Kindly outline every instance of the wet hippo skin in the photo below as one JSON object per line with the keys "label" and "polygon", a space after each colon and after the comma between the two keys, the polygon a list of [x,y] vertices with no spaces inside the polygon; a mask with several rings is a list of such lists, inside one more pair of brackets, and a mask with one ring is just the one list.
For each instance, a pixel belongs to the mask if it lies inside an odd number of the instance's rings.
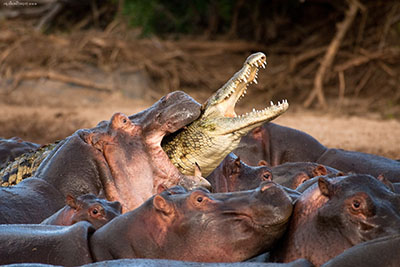
{"label": "wet hippo skin", "polygon": [[35,225],[0,225],[0,264],[23,263],[39,263],[60,265],[67,266],[75,266],[93,262],[88,245],[88,237],[94,230],[90,223],[86,222],[79,222],[71,226]]}
{"label": "wet hippo skin", "polygon": [[348,249],[334,258],[325,263],[322,267],[351,267],[355,266],[372,267],[380,266],[393,267],[399,266],[400,260],[400,235],[390,235],[392,236],[387,236],[361,243],[353,247]]}
{"label": "wet hippo skin", "polygon": [[322,267],[350,267],[355,266],[372,267],[379,266],[394,267],[399,266],[400,260],[400,235],[392,235],[379,238],[362,243],[348,249],[346,251],[325,263]]}
{"label": "wet hippo skin", "polygon": [[275,182],[292,189],[296,189],[300,185],[305,182],[317,176],[330,175],[334,175],[339,173],[339,171],[333,168],[324,165],[311,162],[288,162],[270,168],[271,170],[274,183]]}
{"label": "wet hippo skin", "polygon": [[313,137],[301,131],[279,125],[274,123],[268,122],[254,129],[248,134],[242,138],[238,148],[232,151],[241,158],[241,160],[250,165],[256,166],[260,160],[265,160],[269,166],[275,166],[287,162],[314,162],[328,149],[320,143]]}
{"label": "wet hippo skin", "polygon": [[329,179],[322,177],[318,178],[318,182],[305,190],[295,204],[288,230],[277,246],[271,251],[271,259],[278,262],[289,262],[299,258],[306,258],[317,266],[321,265],[351,247],[367,240],[400,233],[400,195],[393,192],[391,188],[376,178],[369,175],[354,174]]}
{"label": "wet hippo skin", "polygon": [[206,262],[227,262],[242,261],[270,249],[286,228],[286,222],[289,218],[292,210],[292,202],[288,195],[280,186],[270,182],[264,182],[257,189],[230,193],[210,193],[203,190],[197,190],[190,192],[185,192],[183,188],[174,191],[168,190],[151,198],[137,209],[116,218],[110,223],[97,230],[90,239],[90,245],[93,256],[96,261],[127,258],[140,258],[167,259]]}
{"label": "wet hippo skin", "polygon": [[94,128],[79,130],[69,137],[61,141],[37,169],[35,176],[44,182],[29,182],[30,178],[11,188],[0,188],[0,223],[39,223],[63,207],[65,198],[70,194],[74,197],[89,193],[105,198],[110,201],[120,201],[124,212],[131,210],[139,206],[148,198],[162,189],[180,184],[190,188],[209,184],[204,178],[191,176],[183,176],[169,160],[160,145],[162,139],[165,134],[177,130],[196,118],[200,113],[200,105],[189,96],[182,92],[173,92],[162,98],[151,107],[129,118],[121,113],[114,114],[110,121],[104,121]]}
{"label": "wet hippo skin", "polygon": [[292,211],[292,200],[282,187],[272,182],[264,182],[256,189],[230,193],[209,193],[205,188],[188,192],[181,186],[174,187],[152,197],[138,208],[115,218],[107,224],[95,231],[89,222],[82,221],[70,226],[36,225],[0,225],[0,263],[41,263],[70,266],[111,259],[138,258],[168,259],[192,261],[217,262],[225,262],[242,261],[270,249],[283,234]]}
{"label": "wet hippo skin", "polygon": [[400,162],[387,158],[371,154],[353,151],[349,151],[333,148],[327,148],[314,138],[306,133],[298,130],[268,122],[259,127],[254,129],[249,134],[242,138],[238,148],[233,152],[241,158],[241,160],[250,165],[256,166],[260,160],[266,161],[269,166],[276,166],[288,162],[314,162],[328,166],[344,172],[366,173],[376,177],[382,173],[390,182],[400,182]]}
{"label": "wet hippo skin", "polygon": [[290,263],[272,263],[250,262],[223,263],[205,263],[182,261],[171,260],[155,259],[123,259],[121,260],[115,260],[105,261],[84,265],[84,267],[123,267],[127,266],[136,267],[157,267],[161,266],[178,267],[196,267],[200,266],[209,267],[312,267],[313,265],[305,259],[301,259],[294,261]]}
{"label": "wet hippo skin", "polygon": [[114,218],[122,213],[122,207],[118,201],[113,201],[113,202],[103,199],[98,198],[92,194],[86,194],[75,198],[68,194],[66,201],[67,205],[45,220],[40,224],[55,225],[61,225],[66,226],[71,225],[80,221],[87,221],[91,223],[95,229],[99,228],[110,221]]}
{"label": "wet hippo skin", "polygon": [[266,166],[250,166],[241,161],[239,157],[232,153],[230,153],[221,163],[207,178],[207,179],[211,184],[213,192],[230,192],[246,190],[253,189],[259,186],[262,181],[272,180],[272,176],[270,168]]}

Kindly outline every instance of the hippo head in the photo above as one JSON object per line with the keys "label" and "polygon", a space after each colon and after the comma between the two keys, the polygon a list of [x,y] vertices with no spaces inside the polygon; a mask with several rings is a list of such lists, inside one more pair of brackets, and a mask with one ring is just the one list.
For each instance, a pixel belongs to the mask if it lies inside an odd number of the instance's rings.
{"label": "hippo head", "polygon": [[305,190],[295,204],[288,230],[278,246],[274,248],[271,254],[271,260],[281,262],[289,262],[298,258],[305,258],[311,261],[314,265],[319,266],[356,244],[383,236],[396,234],[400,233],[400,195],[395,193],[386,185],[376,178],[366,174],[353,174],[339,177],[319,177],[317,182]]}
{"label": "hippo head", "polygon": [[279,239],[285,230],[292,211],[292,202],[289,196],[279,185],[269,181],[260,184],[258,188],[252,190],[227,193],[211,193],[204,189],[199,189],[188,192],[181,187],[174,187],[154,196],[135,210],[120,216],[111,223],[104,226],[93,235],[90,241],[94,256],[97,261],[122,258],[159,258],[190,261],[215,262],[224,262],[243,261],[267,250]]}
{"label": "hippo head", "polygon": [[210,182],[212,186],[213,192],[230,192],[247,190],[257,188],[262,181],[268,181],[272,180],[272,176],[270,167],[264,166],[250,166],[243,162],[234,153],[230,153],[221,163],[207,178]]}
{"label": "hippo head", "polygon": [[382,236],[396,234],[400,234],[400,195],[395,193],[386,185],[374,177],[367,175],[351,175],[343,179],[326,179],[322,177],[318,180],[318,186],[320,193],[328,199],[324,206],[319,211],[317,217],[319,223],[327,225],[334,225],[339,228],[343,235],[351,245],[355,245],[364,241],[374,239]]}
{"label": "hippo head", "polygon": [[298,186],[316,176],[320,176],[330,174],[334,169],[327,167],[323,165],[311,162],[288,162],[272,167],[273,181],[284,186],[288,187],[295,190]]}
{"label": "hippo head", "polygon": [[95,128],[80,130],[59,144],[42,163],[37,171],[37,176],[45,179],[62,192],[65,196],[70,193],[76,196],[89,193],[103,195],[109,200],[115,200],[120,202],[125,212],[136,208],[153,195],[167,188],[180,184],[184,185],[189,188],[205,186],[210,187],[209,183],[203,178],[198,176],[183,176],[171,162],[161,147],[160,143],[165,134],[172,132],[184,126],[198,117],[200,113],[200,105],[189,96],[182,92],[172,92],[158,101],[149,108],[129,117],[121,113],[114,114],[110,120],[99,123]]}
{"label": "hippo head", "polygon": [[98,198],[93,194],[86,194],[75,198],[68,194],[66,201],[68,206],[73,209],[73,213],[71,217],[71,224],[81,221],[85,220],[89,222],[97,229],[121,214],[122,212],[122,208],[121,204],[117,201],[110,201],[103,199]]}

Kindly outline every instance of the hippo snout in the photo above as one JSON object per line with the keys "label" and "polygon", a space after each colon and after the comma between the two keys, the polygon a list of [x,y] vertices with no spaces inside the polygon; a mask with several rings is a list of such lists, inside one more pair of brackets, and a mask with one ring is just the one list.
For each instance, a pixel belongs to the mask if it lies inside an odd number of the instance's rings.
{"label": "hippo snout", "polygon": [[251,205],[253,209],[255,214],[264,215],[267,219],[267,224],[271,225],[278,224],[286,223],[291,215],[293,208],[293,203],[292,198],[289,194],[284,187],[272,181],[266,181],[261,183],[257,190],[255,192],[255,197],[253,202]]}

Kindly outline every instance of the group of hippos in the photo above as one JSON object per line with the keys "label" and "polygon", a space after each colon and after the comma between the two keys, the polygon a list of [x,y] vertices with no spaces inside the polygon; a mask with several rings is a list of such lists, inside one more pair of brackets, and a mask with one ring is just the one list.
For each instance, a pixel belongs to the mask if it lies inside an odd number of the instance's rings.
{"label": "group of hippos", "polygon": [[[42,161],[31,177],[26,177],[16,185],[0,188],[0,264],[76,266],[319,266],[400,266],[400,162],[376,155],[326,147],[306,133],[269,122],[287,109],[286,101],[241,117],[233,112],[234,105],[257,76],[253,68],[264,66],[265,55],[259,53],[249,57],[240,71],[202,106],[184,92],[176,91],[163,97],[149,108],[129,117],[121,113],[115,113],[109,121],[102,121],[92,129],[81,129],[58,143]],[[39,149],[39,145],[16,138],[0,139],[0,168],[4,168],[21,155]],[[225,118],[230,120],[222,132],[218,128]],[[255,121],[269,112],[279,112],[262,119]],[[214,103],[218,111],[212,110]]]}

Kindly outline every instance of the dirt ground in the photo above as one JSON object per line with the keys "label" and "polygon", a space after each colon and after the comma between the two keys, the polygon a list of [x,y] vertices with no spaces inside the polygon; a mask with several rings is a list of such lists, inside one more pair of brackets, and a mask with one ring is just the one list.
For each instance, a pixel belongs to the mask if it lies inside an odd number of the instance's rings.
{"label": "dirt ground", "polygon": [[[35,80],[25,82],[17,89],[7,95],[1,95],[0,102],[0,137],[7,138],[18,136],[26,140],[42,144],[66,137],[79,128],[86,128],[95,126],[100,121],[109,119],[115,111],[131,115],[150,106],[156,101],[157,95],[153,99],[145,100],[138,98],[130,98],[120,92],[111,93],[95,91],[48,80]],[[355,115],[350,115],[337,109],[332,109],[327,111],[311,110],[306,110],[294,103],[286,113],[273,122],[307,132],[326,146],[377,154],[394,159],[400,159],[400,151],[398,146],[400,139],[400,121],[393,119],[383,120],[381,116],[372,112]],[[237,113],[244,113],[252,109],[252,104],[256,103],[256,108],[260,108],[256,100],[257,96],[249,94],[245,99],[241,100],[237,108]],[[206,99],[207,94],[203,92],[189,92],[200,104]]]}

